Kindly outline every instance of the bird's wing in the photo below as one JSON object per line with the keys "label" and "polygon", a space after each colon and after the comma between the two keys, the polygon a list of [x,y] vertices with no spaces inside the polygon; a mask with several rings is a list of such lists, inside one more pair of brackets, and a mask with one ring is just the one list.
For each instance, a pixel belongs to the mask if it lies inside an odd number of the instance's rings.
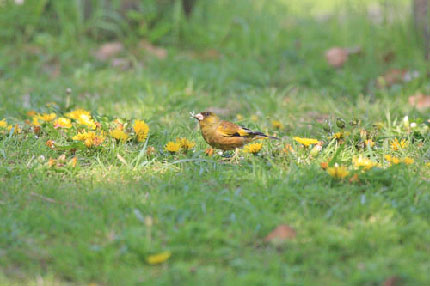
{"label": "bird's wing", "polygon": [[258,135],[261,136],[265,137],[267,136],[260,132],[255,132],[248,129],[227,121],[221,121],[217,129],[217,132],[221,135],[225,137],[253,137]]}
{"label": "bird's wing", "polygon": [[250,130],[243,129],[242,127],[233,123],[226,121],[221,121],[218,127],[217,128],[217,132],[221,135],[225,137],[245,137],[249,135]]}

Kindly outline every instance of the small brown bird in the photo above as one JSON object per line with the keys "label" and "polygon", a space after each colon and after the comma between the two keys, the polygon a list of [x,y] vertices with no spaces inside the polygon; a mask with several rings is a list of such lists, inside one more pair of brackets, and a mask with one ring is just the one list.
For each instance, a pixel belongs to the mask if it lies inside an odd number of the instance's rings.
{"label": "small brown bird", "polygon": [[213,112],[201,112],[192,116],[193,118],[198,119],[201,132],[203,137],[207,143],[216,149],[227,150],[231,150],[239,148],[257,139],[262,139],[266,138],[279,139],[279,138],[270,136],[258,131],[253,131],[230,122],[222,120]]}

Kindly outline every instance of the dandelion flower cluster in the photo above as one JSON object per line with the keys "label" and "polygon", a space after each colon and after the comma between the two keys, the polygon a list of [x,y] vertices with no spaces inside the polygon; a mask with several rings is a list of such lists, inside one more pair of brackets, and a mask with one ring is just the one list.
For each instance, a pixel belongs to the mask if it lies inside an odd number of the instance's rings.
{"label": "dandelion flower cluster", "polygon": [[65,118],[61,117],[53,121],[54,128],[64,128],[68,129],[72,127],[71,120],[69,118]]}
{"label": "dandelion flower cluster", "polygon": [[365,170],[369,170],[370,169],[373,167],[378,165],[378,163],[371,160],[361,155],[357,157],[352,158],[354,159],[353,160],[354,167]]}
{"label": "dandelion flower cluster", "polygon": [[55,119],[58,116],[54,113],[41,113],[43,114],[38,114],[34,116],[39,120],[46,121],[44,122],[49,122]]}
{"label": "dandelion flower cluster", "polygon": [[104,142],[105,138],[102,134],[97,134],[93,131],[89,131],[90,132],[80,132],[75,136],[71,138],[74,140],[79,141],[83,141],[85,145],[89,148],[94,146],[98,146],[102,143]]}
{"label": "dandelion flower cluster", "polygon": [[80,125],[86,126],[90,129],[93,130],[96,128],[96,124],[94,120],[95,119],[92,119],[90,112],[87,111],[79,108],[65,114],[66,117],[76,120],[76,122]]}
{"label": "dandelion flower cluster", "polygon": [[261,151],[262,147],[262,143],[250,143],[244,147],[244,152],[256,155],[257,154]]}
{"label": "dandelion flower cluster", "polygon": [[384,158],[386,161],[392,164],[396,164],[403,163],[407,165],[410,165],[414,163],[414,159],[410,158],[411,157],[406,157],[402,159],[399,158],[391,155],[385,155]]}

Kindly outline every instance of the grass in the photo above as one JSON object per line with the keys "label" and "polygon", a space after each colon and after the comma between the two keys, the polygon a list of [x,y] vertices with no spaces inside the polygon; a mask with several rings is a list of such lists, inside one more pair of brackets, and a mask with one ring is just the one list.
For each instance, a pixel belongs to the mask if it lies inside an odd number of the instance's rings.
{"label": "grass", "polygon": [[[399,285],[425,285],[429,283],[430,199],[428,183],[430,154],[427,126],[420,123],[428,119],[428,114],[409,107],[406,98],[417,91],[428,92],[425,76],[388,88],[376,89],[376,78],[390,68],[404,68],[426,74],[420,45],[408,31],[409,24],[401,20],[386,24],[374,24],[364,17],[364,3],[345,20],[336,14],[323,24],[292,4],[276,1],[246,5],[241,1],[230,7],[223,0],[217,4],[200,4],[190,22],[181,22],[181,30],[175,36],[179,42],[166,46],[169,58],[159,60],[140,48],[132,36],[123,40],[125,48],[118,56],[132,62],[132,69],[122,70],[92,57],[99,43],[83,35],[79,40],[49,32],[40,32],[26,40],[6,43],[0,49],[0,117],[23,128],[22,134],[2,133],[0,140],[0,285],[381,285],[393,276]],[[109,137],[99,150],[84,148],[77,150],[78,166],[72,167],[68,162],[74,156],[68,151],[47,147],[46,142],[49,138],[66,147],[72,140],[48,125],[42,125],[44,136],[35,137],[24,123],[27,111],[64,113],[77,106],[85,108],[100,122],[109,124],[113,118],[144,119],[151,129],[147,143],[117,143]],[[224,118],[282,137],[282,141],[265,141],[260,155],[243,154],[238,164],[230,163],[217,156],[205,156],[206,145],[189,113],[217,107]],[[336,70],[327,65],[323,56],[325,49],[335,46],[362,46],[363,56],[352,57],[342,69]],[[264,242],[265,236],[282,223],[297,229],[297,238],[277,244]],[[171,155],[164,150],[165,143],[184,136],[196,143],[192,153]],[[324,142],[322,151],[310,157],[310,151],[293,140],[294,136],[317,138]],[[323,162],[348,166],[350,174],[343,180],[334,179],[319,165]],[[363,172],[354,169],[353,156],[367,156],[382,165]],[[374,133],[375,148],[356,149],[361,128]],[[171,258],[159,265],[149,265],[148,256],[170,250]],[[389,164],[383,157],[388,154],[415,159],[413,164]],[[336,117],[341,117],[348,123],[355,118],[362,120],[360,127],[347,126],[344,131],[335,125]],[[405,139],[410,144],[397,152],[389,145],[394,138]],[[48,160],[66,156],[66,166],[49,167]],[[336,132],[350,132],[344,144],[330,137]],[[381,57],[391,50],[397,55],[393,62],[385,63]],[[401,123],[405,115],[419,126],[414,129]],[[284,127],[277,131],[272,124],[273,119],[280,121]],[[330,132],[323,130],[325,118],[332,124]],[[145,153],[149,145],[157,150],[153,155]],[[216,49],[215,57],[207,57],[207,51]],[[290,144],[293,151],[284,152],[285,144]],[[356,173],[360,181],[350,181]],[[328,9],[335,5],[326,0]],[[55,101],[58,107],[46,106]]]}

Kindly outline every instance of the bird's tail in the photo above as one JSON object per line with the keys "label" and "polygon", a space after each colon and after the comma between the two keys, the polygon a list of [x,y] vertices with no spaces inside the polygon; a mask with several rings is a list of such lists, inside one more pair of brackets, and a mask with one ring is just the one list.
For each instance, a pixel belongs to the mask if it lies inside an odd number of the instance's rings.
{"label": "bird's tail", "polygon": [[268,138],[278,140],[280,140],[280,138],[271,136],[269,136],[261,132],[257,131],[254,131],[250,134],[253,135],[255,139],[264,139]]}

